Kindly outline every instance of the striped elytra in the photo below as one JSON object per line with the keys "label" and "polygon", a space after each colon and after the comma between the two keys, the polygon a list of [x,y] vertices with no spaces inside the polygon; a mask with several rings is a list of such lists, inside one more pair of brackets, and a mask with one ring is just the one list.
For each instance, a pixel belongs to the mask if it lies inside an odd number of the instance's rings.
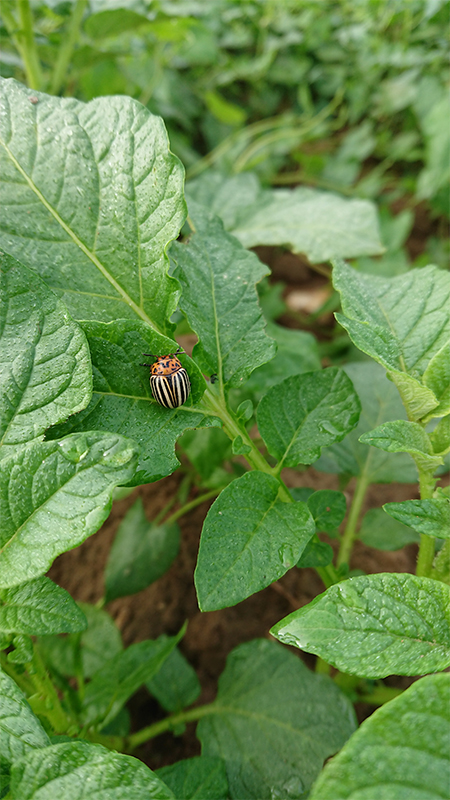
{"label": "striped elytra", "polygon": [[154,399],[162,406],[169,409],[177,408],[184,404],[190,393],[191,386],[188,374],[177,357],[180,352],[182,352],[182,348],[178,348],[176,352],[168,355],[158,356],[154,354],[147,353],[143,354],[157,359],[153,364],[144,363],[140,365],[151,367],[150,384]]}
{"label": "striped elytra", "polygon": [[150,384],[154,398],[162,406],[169,409],[176,408],[184,404],[190,392],[191,386],[187,371],[181,366],[174,372],[170,374],[152,374],[150,377]]}

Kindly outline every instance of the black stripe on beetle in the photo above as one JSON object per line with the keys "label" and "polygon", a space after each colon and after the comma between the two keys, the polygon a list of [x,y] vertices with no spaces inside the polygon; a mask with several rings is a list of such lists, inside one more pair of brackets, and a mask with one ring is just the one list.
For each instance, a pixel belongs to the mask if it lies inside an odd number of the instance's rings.
{"label": "black stripe on beetle", "polygon": [[178,353],[182,352],[181,347],[175,353],[162,356],[157,356],[153,354],[143,354],[158,359],[152,364],[140,364],[143,366],[147,366],[151,367],[150,384],[154,399],[162,406],[169,409],[176,408],[184,404],[190,393],[191,386],[188,374],[177,357]]}

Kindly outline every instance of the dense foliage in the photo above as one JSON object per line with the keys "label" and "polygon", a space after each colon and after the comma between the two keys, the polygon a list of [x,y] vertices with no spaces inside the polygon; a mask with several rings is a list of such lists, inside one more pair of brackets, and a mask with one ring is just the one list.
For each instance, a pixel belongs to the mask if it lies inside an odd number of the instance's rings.
{"label": "dense foliage", "polygon": [[[437,480],[448,470],[450,447],[450,276],[444,268],[446,245],[441,235],[449,173],[444,2],[354,3],[193,1],[35,3],[4,1],[2,33],[10,35],[2,56],[0,143],[1,186],[0,427],[0,797],[14,800],[90,798],[324,799],[418,795],[437,800],[448,792],[450,663],[450,496]],[[236,605],[294,569],[315,568],[326,591],[272,627],[274,638],[317,656],[315,673],[278,641],[262,639],[241,644],[231,652],[213,703],[196,705],[201,689],[196,673],[177,647],[186,630],[125,646],[104,604],[144,589],[168,570],[179,549],[179,516],[215,497],[204,521],[194,578],[199,606],[205,612]],[[55,558],[95,533],[109,514],[114,497],[174,473],[181,461],[195,496],[185,500],[181,481],[176,511],[169,507],[149,522],[138,498],[121,522],[106,568],[103,604],[81,605],[45,575]],[[285,328],[275,322],[286,307],[253,248],[260,244],[288,248],[333,281],[321,308],[300,318],[304,331]],[[192,383],[186,404],[170,410],[154,402],[142,353],[171,354],[186,331],[197,338],[192,353],[178,356]],[[177,735],[195,720],[203,754],[153,772],[133,755],[142,744],[168,730]],[[419,544],[416,573],[351,573],[350,558],[357,537],[379,551]],[[289,489],[283,469],[310,466],[339,476],[341,488],[356,478],[351,507],[342,491]],[[370,484],[395,482],[420,485],[420,498],[386,504],[360,517]],[[167,715],[132,731],[127,701],[144,685]],[[416,212],[428,220],[427,238],[415,263],[405,245]],[[379,707],[358,729],[351,700],[360,699]],[[405,691],[382,682],[389,675],[423,676]],[[337,310],[336,321],[315,331],[322,313]]]}

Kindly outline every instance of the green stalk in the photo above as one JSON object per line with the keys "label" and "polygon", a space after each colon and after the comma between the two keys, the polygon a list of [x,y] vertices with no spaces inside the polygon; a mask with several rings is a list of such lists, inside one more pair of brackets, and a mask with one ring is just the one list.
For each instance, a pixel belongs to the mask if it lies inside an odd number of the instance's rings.
{"label": "green stalk", "polygon": [[357,479],[355,491],[353,497],[347,524],[342,538],[337,560],[338,567],[344,563],[349,563],[354,542],[356,538],[356,533],[357,525],[362,507],[369,484],[369,481],[364,470],[360,477]]}
{"label": "green stalk", "polygon": [[33,684],[25,672],[20,672],[15,665],[8,661],[6,652],[0,652],[0,665],[3,671],[11,677],[26,696],[28,697],[34,693],[35,689]]}
{"label": "green stalk", "polygon": [[[416,575],[423,577],[430,577],[432,572],[435,549],[435,538],[421,533],[419,550],[416,569]],[[419,474],[420,499],[432,499],[435,487],[436,480],[433,476],[433,472],[425,470],[416,462]]]}
{"label": "green stalk", "polygon": [[171,524],[184,515],[188,513],[193,509],[200,505],[207,500],[217,496],[224,487],[220,487],[209,491],[198,496],[198,497],[187,503],[177,510],[165,520],[164,524]]}
{"label": "green stalk", "polygon": [[437,554],[433,562],[433,569],[430,577],[448,584],[450,583],[450,539],[447,539],[441,549]]}
{"label": "green stalk", "polygon": [[402,689],[382,685],[374,688],[373,692],[366,694],[358,694],[357,701],[366,703],[377,706],[381,706],[385,703],[390,701],[404,692]]}
{"label": "green stalk", "polygon": [[171,715],[162,720],[150,725],[131,735],[126,739],[125,748],[127,752],[132,752],[138,747],[149,740],[161,734],[172,730],[178,726],[189,722],[196,721],[204,717],[215,713],[219,710],[213,702],[209,704],[197,707]]}
{"label": "green stalk", "polygon": [[[243,145],[254,137],[277,128],[286,128],[287,122],[285,115],[266,119],[253,123],[238,131],[234,132],[224,139],[220,144],[204,157],[198,161],[187,170],[186,176],[189,180],[211,166],[237,144]],[[303,135],[322,121],[339,105],[343,96],[343,90],[339,89],[332,101],[315,116],[305,120],[303,116],[297,116],[293,115],[292,120],[289,124],[298,124],[302,134]],[[242,153],[239,158],[243,157]]]}
{"label": "green stalk", "polygon": [[20,45],[19,51],[24,63],[27,82],[30,88],[41,89],[43,85],[43,78],[33,30],[33,20],[29,0],[17,0],[17,8],[20,24],[20,28],[16,34],[16,38]]}
{"label": "green stalk", "polygon": [[[48,719],[56,733],[65,733],[68,729],[72,721],[62,707],[55,687],[48,674],[36,643],[33,643],[33,659],[27,666],[28,674],[38,696],[35,701],[39,707],[39,713],[44,713]],[[33,708],[33,697],[29,698],[29,702]]]}
{"label": "green stalk", "polygon": [[75,0],[67,30],[64,35],[62,35],[57,59],[53,74],[50,90],[52,94],[57,95],[64,83],[66,75],[80,31],[80,28],[87,0]]}
{"label": "green stalk", "polygon": [[[244,443],[251,449],[244,457],[252,468],[273,475],[274,471],[256,447],[244,426],[240,425],[234,416],[229,410],[223,397],[219,397],[212,389],[208,387],[203,396],[205,405],[222,420],[224,431],[232,441],[240,435]],[[282,483],[280,493],[285,501],[291,501],[292,499],[286,487]]]}

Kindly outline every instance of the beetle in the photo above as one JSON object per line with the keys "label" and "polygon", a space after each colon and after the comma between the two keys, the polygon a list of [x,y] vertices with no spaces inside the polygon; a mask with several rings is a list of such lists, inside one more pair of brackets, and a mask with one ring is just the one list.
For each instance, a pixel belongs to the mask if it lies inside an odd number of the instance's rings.
{"label": "beetle", "polygon": [[169,409],[177,408],[184,404],[191,391],[191,386],[188,374],[177,357],[179,353],[183,352],[182,348],[178,348],[177,352],[158,357],[154,354],[144,353],[143,355],[158,359],[153,364],[141,364],[141,366],[147,366],[151,368],[150,383],[151,388],[154,399],[162,406]]}

